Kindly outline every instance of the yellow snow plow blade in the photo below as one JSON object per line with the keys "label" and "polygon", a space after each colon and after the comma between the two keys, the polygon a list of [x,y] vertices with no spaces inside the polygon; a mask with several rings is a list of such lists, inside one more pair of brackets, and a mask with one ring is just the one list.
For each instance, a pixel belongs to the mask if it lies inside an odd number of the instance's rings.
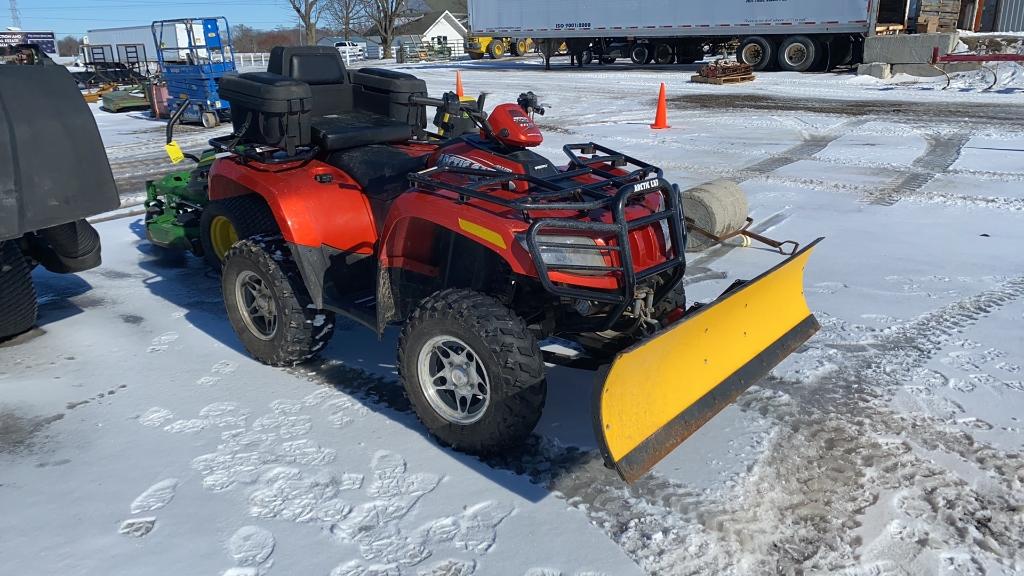
{"label": "yellow snow plow blade", "polygon": [[808,258],[820,238],[769,271],[720,297],[659,334],[620,353],[610,367],[596,393],[595,430],[606,460],[626,482],[634,482],[749,387],[757,382],[819,329],[819,324],[807,306],[803,291],[803,274]]}

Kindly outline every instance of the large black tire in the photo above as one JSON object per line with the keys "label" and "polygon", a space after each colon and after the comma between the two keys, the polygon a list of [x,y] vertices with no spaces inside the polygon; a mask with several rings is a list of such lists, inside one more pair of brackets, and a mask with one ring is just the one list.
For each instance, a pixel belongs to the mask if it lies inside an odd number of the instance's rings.
{"label": "large black tire", "polygon": [[787,37],[780,45],[778,52],[778,63],[780,68],[785,71],[798,72],[805,72],[810,70],[819,62],[821,50],[819,43],[811,37],[800,35]]}
{"label": "large black tire", "polygon": [[777,53],[776,43],[771,39],[760,36],[751,36],[743,38],[737,50],[737,61],[743,64],[750,65],[754,71],[763,71],[770,70],[776,65]]}
{"label": "large black tire", "polygon": [[471,60],[479,60],[483,58],[484,58],[484,53],[480,52],[476,52],[470,51],[468,54]]}
{"label": "large black tire", "polygon": [[203,210],[200,220],[200,228],[199,233],[203,256],[214,269],[219,271],[222,267],[225,255],[233,242],[216,241],[217,234],[212,233],[218,219],[224,218],[233,229],[235,241],[253,236],[278,233],[279,229],[272,213],[261,197],[250,195],[210,202]]}
{"label": "large black tire", "polygon": [[0,241],[0,340],[6,339],[29,330],[35,324],[37,317],[37,297],[32,281],[30,268],[16,241]]}
{"label": "large black tire", "polygon": [[93,226],[83,219],[41,230],[35,233],[49,247],[53,254],[40,253],[40,263],[49,270],[56,273],[72,273],[79,272],[96,267],[101,263],[100,244],[100,236]]}
{"label": "large black tire", "polygon": [[497,39],[493,39],[489,44],[487,49],[487,53],[491,56],[492,59],[496,60],[500,59],[504,56],[506,52],[504,43]]}
{"label": "large black tire", "polygon": [[[325,346],[332,336],[335,320],[333,312],[313,308],[311,299],[296,265],[291,258],[288,246],[279,236],[258,236],[238,241],[231,249],[224,262],[222,281],[222,291],[229,320],[247,351],[258,361],[274,366],[291,366],[312,358]],[[271,302],[274,319],[273,329],[265,323],[261,325],[248,311],[245,291],[249,281],[263,290],[264,302]]]}
{"label": "large black tire", "polygon": [[647,63],[651,57],[650,45],[645,43],[635,43],[630,50],[630,58],[633,63],[639,65],[643,65]]}
{"label": "large black tire", "polygon": [[675,60],[675,55],[672,46],[668,44],[656,44],[654,51],[655,62],[660,65],[665,65],[672,64]]}
{"label": "large black tire", "polygon": [[[458,450],[475,454],[493,453],[522,442],[533,430],[541,415],[546,397],[543,357],[536,340],[522,319],[492,297],[466,289],[447,289],[424,299],[401,331],[398,354],[399,371],[407,394],[419,418],[439,441]],[[440,350],[431,341],[439,338],[450,345],[457,339],[465,345],[460,356],[448,356],[472,363],[473,368],[463,374],[479,374],[475,367],[482,369],[488,398],[485,403],[482,395],[465,396],[467,414],[476,405],[475,421],[455,422],[433,406],[421,382],[421,359],[429,367],[444,361],[431,350]],[[456,390],[434,392],[433,403],[447,397],[462,406]],[[428,386],[438,382],[448,385],[444,377],[436,377]],[[452,387],[464,385],[456,381],[453,371]]]}
{"label": "large black tire", "polygon": [[531,43],[529,39],[516,39],[510,45],[510,50],[514,56],[525,56],[529,54],[531,47]]}

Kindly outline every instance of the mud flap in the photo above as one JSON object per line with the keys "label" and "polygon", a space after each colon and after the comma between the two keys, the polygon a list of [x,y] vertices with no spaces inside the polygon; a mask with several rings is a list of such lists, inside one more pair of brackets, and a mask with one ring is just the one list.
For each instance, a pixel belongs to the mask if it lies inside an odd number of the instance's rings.
{"label": "mud flap", "polygon": [[821,237],[764,274],[723,295],[657,335],[618,354],[603,376],[595,394],[594,426],[605,460],[628,483],[634,482],[743,392],[761,379],[816,332],[820,326],[807,305],[803,291],[803,274],[808,258]]}

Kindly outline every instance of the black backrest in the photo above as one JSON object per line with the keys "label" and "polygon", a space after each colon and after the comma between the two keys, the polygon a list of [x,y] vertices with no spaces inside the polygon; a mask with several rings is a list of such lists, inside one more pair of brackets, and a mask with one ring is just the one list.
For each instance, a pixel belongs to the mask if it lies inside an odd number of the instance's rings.
{"label": "black backrest", "polygon": [[340,53],[334,47],[320,46],[303,46],[299,47],[276,47],[272,49],[267,71],[307,83],[311,87],[313,98],[313,108],[312,113],[314,117],[345,113],[353,110],[353,100],[352,87]]}

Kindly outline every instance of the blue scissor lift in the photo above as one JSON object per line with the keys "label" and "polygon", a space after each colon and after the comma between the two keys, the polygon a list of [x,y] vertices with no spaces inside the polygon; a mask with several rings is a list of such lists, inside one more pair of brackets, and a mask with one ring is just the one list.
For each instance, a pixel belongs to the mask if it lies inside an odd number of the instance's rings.
{"label": "blue scissor lift", "polygon": [[229,103],[219,97],[217,81],[224,76],[236,72],[229,25],[225,17],[210,17],[154,21],[151,26],[160,67],[168,89],[168,110],[171,115],[182,105],[188,106],[182,114],[183,121],[200,123],[207,128],[219,125],[229,112]]}

